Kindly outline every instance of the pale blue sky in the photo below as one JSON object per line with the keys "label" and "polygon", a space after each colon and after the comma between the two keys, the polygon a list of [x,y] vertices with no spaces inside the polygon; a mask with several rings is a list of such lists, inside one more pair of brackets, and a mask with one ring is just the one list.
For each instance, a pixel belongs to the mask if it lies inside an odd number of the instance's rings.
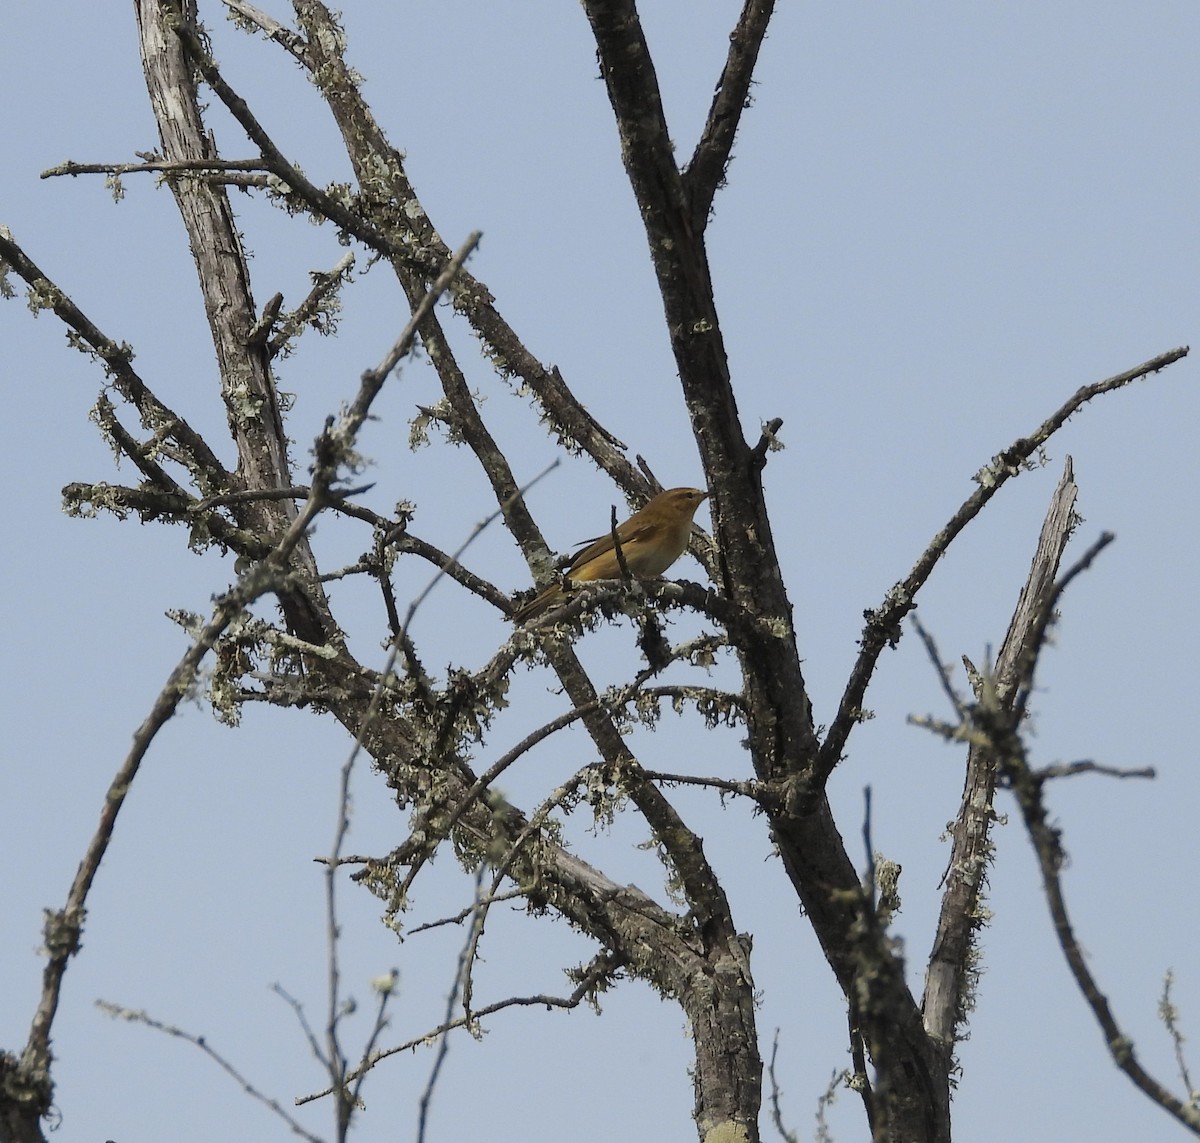
{"label": "pale blue sky", "polygon": [[[786,420],[766,481],[818,722],[831,720],[863,619],[972,489],[971,474],[1080,387],[1197,338],[1200,12],[1194,4],[781,5],[709,235],[722,322],[748,435],[772,415]],[[1067,559],[1106,529],[1118,540],[1071,590],[1035,703],[1033,759],[1158,767],[1156,783],[1074,779],[1049,794],[1072,861],[1065,880],[1081,944],[1145,1064],[1178,1091],[1170,1044],[1154,1016],[1164,970],[1174,967],[1185,1032],[1200,1036],[1195,807],[1200,801],[1195,730],[1200,392],[1191,359],[1079,413],[1050,447],[1051,463],[1008,486],[956,544],[923,593],[920,614],[949,662],[998,646],[1065,455],[1073,455],[1084,523]],[[94,998],[123,1003],[202,1034],[283,1103],[323,1084],[291,1015],[267,988],[277,980],[321,1019],[325,968],[319,855],[330,846],[344,735],[313,716],[252,710],[236,733],[189,706],[152,749],[97,882],[82,951],[69,973],[55,1036],[63,1141],[289,1137],[191,1048],[99,1015]],[[452,246],[477,227],[486,235],[472,266],[535,355],[555,364],[599,418],[672,485],[700,480],[638,221],[584,16],[576,4],[348,4],[350,55],[437,228]],[[41,908],[61,904],[115,767],[186,642],[163,611],[204,608],[234,575],[231,563],[188,554],[181,530],[64,518],[59,489],[70,480],[128,480],[86,418],[102,380],[45,313],[35,322],[18,300],[0,306],[9,556],[4,566],[7,757],[3,768],[0,1047],[20,1048],[38,993]],[[131,7],[25,5],[6,19],[0,221],[111,337],[128,340],[154,389],[220,443],[224,424],[190,259],[170,194],[134,177],[116,206],[97,177],[39,182],[38,172],[66,159],[123,161],[158,144],[138,64]],[[955,1102],[956,1139],[985,1143],[1184,1137],[1115,1071],[1055,947],[1028,846],[1015,814],[998,834],[981,989]],[[484,1041],[453,1040],[430,1138],[518,1140],[694,1138],[683,1017],[635,982],[608,995],[603,1016],[517,1011],[492,1019]],[[911,635],[885,659],[831,795],[856,862],[863,785],[874,788],[876,846],[904,866],[899,919],[918,993],[961,779],[960,754],[904,723],[908,713],[948,713],[924,655]],[[752,932],[764,1047],[778,1025],[786,1117],[805,1139],[828,1075],[846,1065],[843,1004],[769,847],[763,820],[690,791],[677,798],[730,887],[738,928]],[[377,511],[414,500],[417,534],[450,549],[494,506],[468,455],[442,443],[410,454],[406,421],[436,390],[424,367],[408,365],[387,389],[363,438]],[[280,375],[297,400],[289,425],[297,459],[405,321],[396,287],[377,269],[351,289],[338,339],[306,338]],[[277,48],[241,37],[210,3],[204,10],[226,76],[316,183],[349,174],[314,92]],[[443,929],[399,944],[377,924],[378,903],[351,889],[344,894],[346,985],[367,1007],[369,978],[394,966],[402,973],[391,1043],[438,1022],[461,934]],[[678,154],[689,154],[706,112],[737,4],[643,4]],[[476,996],[570,991],[560,970],[591,955],[564,924],[495,911]],[[234,193],[260,305],[278,289],[291,306],[342,253],[331,235]],[[443,583],[414,626],[432,666],[479,664],[506,631],[500,620]],[[529,498],[559,549],[604,527],[613,490],[587,465],[569,461]],[[432,1054],[394,1058],[369,1083],[358,1139],[409,1138]],[[670,720],[637,744],[648,766],[738,776],[750,773],[736,733],[707,734]],[[579,853],[665,900],[644,827],[632,817],[595,836],[579,814],[567,824]],[[472,381],[524,478],[554,455],[528,408],[472,357]],[[405,832],[380,780],[358,770],[350,850],[386,852]],[[580,739],[562,739],[530,756],[504,787],[526,807],[592,756]],[[563,707],[541,676],[524,675],[484,763]],[[469,881],[445,856],[417,888],[414,922],[452,913],[468,899]],[[530,583],[514,544],[493,530],[464,559],[512,590]],[[373,595],[347,584],[333,600],[368,660],[383,634]],[[632,646],[628,628],[590,638],[583,653],[603,679],[619,678]],[[334,568],[368,546],[363,532],[321,523],[317,551]],[[837,1143],[865,1138],[860,1102],[845,1092],[829,1115]],[[224,114],[211,117],[227,158],[251,155]],[[304,1112],[310,1130],[331,1134],[328,1108]],[[412,595],[428,578],[421,566],[397,586]]]}

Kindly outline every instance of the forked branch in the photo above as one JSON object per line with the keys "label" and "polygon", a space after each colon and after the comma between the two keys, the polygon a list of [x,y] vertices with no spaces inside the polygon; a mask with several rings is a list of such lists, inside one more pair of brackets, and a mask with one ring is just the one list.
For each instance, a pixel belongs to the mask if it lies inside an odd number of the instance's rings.
{"label": "forked branch", "polygon": [[1188,355],[1188,347],[1178,347],[1112,377],[1080,388],[1053,414],[1026,437],[1018,438],[975,475],[979,486],[935,536],[906,577],[891,589],[879,608],[870,612],[861,639],[861,651],[853,668],[836,715],[823,744],[818,761],[819,776],[823,781],[838,764],[850,732],[859,720],[865,692],[883,649],[899,641],[902,621],[916,605],[916,596],[953,540],[981,511],[1002,486],[1021,472],[1072,414],[1092,399],[1158,371]]}

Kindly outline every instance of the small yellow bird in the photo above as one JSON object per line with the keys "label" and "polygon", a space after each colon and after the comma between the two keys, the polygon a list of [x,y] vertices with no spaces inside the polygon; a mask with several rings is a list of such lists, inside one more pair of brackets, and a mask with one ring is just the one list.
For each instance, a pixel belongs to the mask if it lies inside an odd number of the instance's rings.
{"label": "small yellow bird", "polygon": [[[640,578],[654,578],[665,572],[686,550],[690,536],[693,517],[700,504],[710,496],[708,492],[693,488],[676,488],[661,492],[616,529],[622,555],[630,574]],[[564,575],[572,582],[585,582],[620,578],[622,574],[611,531],[591,541],[582,541],[589,545],[576,555]],[[546,588],[514,613],[513,621],[519,625],[567,601],[567,595],[562,586],[556,583]]]}

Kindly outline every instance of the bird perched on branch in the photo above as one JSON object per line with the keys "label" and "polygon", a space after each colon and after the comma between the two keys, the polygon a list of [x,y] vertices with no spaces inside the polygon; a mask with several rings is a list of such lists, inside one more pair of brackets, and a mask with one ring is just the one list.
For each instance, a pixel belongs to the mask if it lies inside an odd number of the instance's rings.
{"label": "bird perched on branch", "polygon": [[[654,578],[665,572],[687,549],[694,513],[709,494],[703,490],[692,488],[676,488],[659,493],[640,510],[615,529],[622,556],[629,574],[639,578]],[[591,541],[576,555],[565,573],[567,580],[578,583],[621,578],[623,574],[612,531]],[[566,601],[567,595],[563,586],[556,583],[544,589],[514,614],[513,621],[520,624],[538,616]]]}

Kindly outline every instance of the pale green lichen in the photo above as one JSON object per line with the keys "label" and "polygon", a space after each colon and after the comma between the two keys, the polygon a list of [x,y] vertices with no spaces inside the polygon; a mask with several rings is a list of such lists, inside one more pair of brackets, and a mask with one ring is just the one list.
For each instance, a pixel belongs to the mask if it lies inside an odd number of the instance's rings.
{"label": "pale green lichen", "polygon": [[125,197],[125,190],[123,181],[119,173],[114,172],[106,175],[104,183],[105,187],[110,190],[114,203],[120,203]]}
{"label": "pale green lichen", "polygon": [[239,424],[245,424],[260,418],[264,403],[264,398],[259,394],[254,393],[246,382],[239,382],[226,391],[226,404],[234,418]]}
{"label": "pale green lichen", "polygon": [[62,301],[64,296],[58,288],[45,278],[38,278],[27,286],[27,305],[30,311],[35,317],[43,310],[52,309]]}
{"label": "pale green lichen", "polygon": [[745,1125],[732,1120],[727,1120],[707,1130],[703,1138],[704,1143],[749,1143],[750,1136]]}
{"label": "pale green lichen", "polygon": [[788,639],[792,637],[793,630],[789,622],[783,616],[773,618],[759,618],[759,628],[770,636],[777,639]]}
{"label": "pale green lichen", "polygon": [[973,476],[973,480],[984,489],[992,489],[1003,480],[1018,475],[1023,471],[1032,471],[1045,465],[1048,461],[1048,457],[1043,447],[1038,447],[1031,456],[1022,458],[1015,461],[1007,458],[1005,454],[997,454]]}

